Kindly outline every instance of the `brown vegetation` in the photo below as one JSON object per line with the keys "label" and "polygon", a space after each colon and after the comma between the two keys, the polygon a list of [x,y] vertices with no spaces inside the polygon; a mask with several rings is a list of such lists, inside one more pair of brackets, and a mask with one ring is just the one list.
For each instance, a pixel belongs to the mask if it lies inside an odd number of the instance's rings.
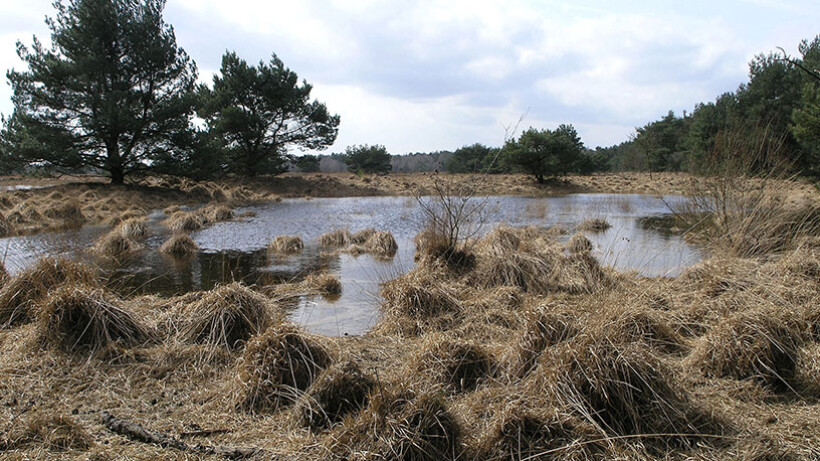
{"label": "brown vegetation", "polygon": [[582,231],[593,232],[603,232],[609,229],[611,226],[607,220],[603,218],[594,218],[583,221],[578,227],[578,230]]}
{"label": "brown vegetation", "polygon": [[[0,290],[0,313],[11,313],[0,332],[0,447],[11,459],[168,458],[213,459],[205,453],[186,452],[111,435],[98,419],[100,409],[111,410],[143,425],[190,440],[191,445],[257,447],[283,459],[356,459],[465,460],[469,459],[624,460],[820,459],[820,422],[816,406],[820,373],[820,240],[792,224],[786,243],[718,253],[674,279],[618,274],[597,265],[583,236],[563,246],[550,229],[502,227],[457,249],[472,258],[472,264],[452,265],[422,236],[419,262],[412,271],[382,285],[381,317],[371,332],[361,337],[319,337],[283,321],[285,308],[249,287],[218,288],[177,297],[135,296],[120,300],[93,286],[55,288],[71,277],[83,280],[86,267],[10,277]],[[59,297],[66,312],[95,312],[99,304],[123,310],[156,341],[115,340],[96,348],[117,352],[87,356],[61,344],[85,343],[84,333],[64,342],[59,331],[79,332],[78,324],[96,325],[93,321],[45,322],[61,316],[46,313]],[[290,284],[300,295],[333,283],[318,274]],[[200,196],[232,198],[230,188],[185,185]],[[45,340],[69,354],[31,349],[31,339]],[[386,188],[387,178],[375,178],[370,185]],[[44,408],[52,415],[37,421]],[[207,353],[220,360],[200,360]]]}
{"label": "brown vegetation", "polygon": [[49,295],[39,315],[38,336],[41,344],[66,352],[97,351],[114,343],[127,347],[145,343],[152,336],[148,329],[130,312],[118,305],[122,302],[101,289],[77,285],[62,287]]}
{"label": "brown vegetation", "polygon": [[264,331],[271,322],[271,316],[268,309],[268,300],[263,296],[238,283],[220,286],[202,296],[199,300],[185,308],[185,314],[188,319],[188,324],[182,328],[182,338],[188,342],[225,347],[231,349],[242,345],[252,337]]}
{"label": "brown vegetation", "polygon": [[35,319],[37,315],[37,310],[51,292],[64,284],[71,286],[77,284],[94,286],[98,284],[97,272],[88,266],[70,260],[59,258],[44,258],[6,282],[0,290],[0,327],[6,327],[29,322]]}
{"label": "brown vegetation", "polygon": [[349,243],[351,239],[351,235],[348,229],[337,229],[336,230],[320,235],[320,242],[321,246],[326,247],[340,247],[345,246]]}
{"label": "brown vegetation", "polygon": [[292,254],[301,252],[304,247],[304,244],[300,236],[277,236],[268,246],[269,251],[279,254]]}
{"label": "brown vegetation", "polygon": [[247,344],[243,357],[238,378],[238,390],[240,406],[247,410],[256,412],[275,411],[281,406],[289,404],[297,400],[303,392],[307,390],[322,370],[330,364],[331,359],[325,348],[315,340],[292,325],[283,323],[273,326]]}
{"label": "brown vegetation", "polygon": [[161,246],[159,250],[161,252],[176,257],[183,257],[195,254],[199,251],[199,247],[189,235],[185,234],[174,234],[165,242]]}

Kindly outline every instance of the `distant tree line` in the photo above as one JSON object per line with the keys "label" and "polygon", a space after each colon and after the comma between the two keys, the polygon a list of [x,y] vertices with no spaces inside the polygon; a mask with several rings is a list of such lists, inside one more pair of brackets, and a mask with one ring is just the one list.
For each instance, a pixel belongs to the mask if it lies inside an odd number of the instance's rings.
{"label": "distant tree line", "polygon": [[203,178],[237,175],[277,174],[286,171],[345,171],[379,175],[391,172],[527,173],[539,182],[569,174],[587,174],[600,171],[686,171],[707,174],[726,165],[747,173],[765,172],[778,165],[808,175],[820,175],[820,36],[800,42],[797,58],[782,52],[757,55],[749,64],[749,81],[680,117],[670,110],[664,117],[637,128],[630,139],[611,147],[586,148],[571,123],[551,128],[529,128],[500,147],[472,144],[450,151],[393,155],[382,145],[357,145],[329,155],[294,155],[294,149],[315,151],[327,148],[335,142],[341,118],[310,97],[312,88],[274,54],[269,61],[251,65],[230,50],[223,55],[220,69],[210,84],[197,84],[197,66],[175,40],[173,29],[162,18],[165,0],[72,0],[54,3],[56,17],[47,20],[52,44],[48,49],[36,38],[30,48],[18,42],[17,53],[28,66],[27,71],[8,70],[7,77],[13,89],[14,112],[3,119],[0,134],[0,174],[35,169],[106,173],[113,183],[122,183],[128,175],[158,173]]}

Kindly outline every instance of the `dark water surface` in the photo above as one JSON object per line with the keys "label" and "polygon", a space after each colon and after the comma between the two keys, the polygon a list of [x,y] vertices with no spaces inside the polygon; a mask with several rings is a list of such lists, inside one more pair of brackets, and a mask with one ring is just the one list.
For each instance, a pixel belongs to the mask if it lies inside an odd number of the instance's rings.
{"label": "dark water surface", "polygon": [[[201,248],[200,253],[186,260],[175,260],[156,251],[170,234],[159,222],[164,216],[158,212],[150,215],[151,233],[144,250],[119,266],[95,259],[87,249],[109,228],[89,226],[74,230],[0,239],[0,248],[8,272],[15,273],[45,255],[62,255],[92,261],[108,270],[114,283],[127,293],[156,293],[170,295],[211,288],[216,284],[234,280],[267,284],[300,279],[308,273],[322,270],[340,277],[344,291],[339,299],[305,298],[293,309],[292,320],[315,332],[332,335],[363,333],[377,321],[378,285],[413,268],[414,237],[425,224],[422,210],[413,197],[291,199],[236,209],[237,216],[246,210],[256,212],[255,217],[220,223],[191,235]],[[550,198],[490,197],[483,200],[482,219],[473,226],[478,236],[500,223],[513,225],[563,226],[570,231],[563,239],[568,239],[578,224],[591,218],[605,218],[613,227],[598,234],[586,233],[595,246],[594,254],[603,264],[648,276],[675,275],[701,258],[700,250],[685,243],[681,237],[646,229],[640,224],[640,217],[669,215],[669,206],[682,201],[681,197],[664,197],[641,195],[576,194]],[[318,236],[341,227],[354,232],[369,227],[392,232],[400,248],[391,261],[379,260],[368,255],[354,256],[343,254],[329,255],[319,247]],[[289,256],[268,255],[267,246],[277,235],[299,235],[305,241],[305,249],[300,254]]]}

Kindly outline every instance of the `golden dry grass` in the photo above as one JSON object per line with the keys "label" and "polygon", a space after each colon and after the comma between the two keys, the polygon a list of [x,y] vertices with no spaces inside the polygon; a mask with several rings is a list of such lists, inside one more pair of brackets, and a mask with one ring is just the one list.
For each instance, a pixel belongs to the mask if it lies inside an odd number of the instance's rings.
{"label": "golden dry grass", "polygon": [[304,244],[300,236],[277,236],[268,246],[268,251],[278,254],[292,254],[301,252],[304,247]]}
{"label": "golden dry grass", "polygon": [[331,363],[331,358],[325,348],[315,340],[292,325],[283,323],[274,326],[252,340],[245,349],[237,380],[237,390],[239,406],[246,410],[256,412],[267,412],[274,411],[297,400],[310,386],[322,370]]}
{"label": "golden dry grass", "polygon": [[186,234],[174,234],[165,242],[161,246],[159,250],[161,252],[176,257],[184,257],[194,255],[199,251],[199,247],[191,237]]}
{"label": "golden dry grass", "polygon": [[97,271],[88,266],[64,258],[43,258],[33,265],[8,280],[0,289],[0,327],[8,327],[34,320],[42,303],[46,300],[50,293],[64,284],[68,285],[81,284],[89,286],[99,285]]}
{"label": "golden dry grass", "polygon": [[134,314],[120,306],[121,301],[112,295],[99,288],[74,285],[63,287],[49,294],[39,314],[38,325],[39,343],[65,352],[94,352],[114,344],[127,347],[143,344],[152,338],[152,334]]}
{"label": "golden dry grass", "polygon": [[[159,339],[126,347],[113,342],[107,355],[62,354],[48,350],[32,353],[31,340],[39,337],[41,323],[18,322],[0,332],[0,444],[10,459],[216,459],[206,455],[181,452],[112,435],[99,423],[99,410],[106,409],[153,430],[176,435],[219,430],[205,435],[184,436],[190,443],[263,448],[262,459],[530,459],[701,460],[820,459],[820,419],[817,415],[818,343],[820,339],[820,244],[809,238],[796,239],[778,252],[738,257],[716,255],[674,280],[613,273],[599,266],[585,251],[567,251],[548,230],[506,228],[470,243],[475,266],[457,271],[437,258],[422,258],[413,271],[383,285],[380,323],[366,336],[334,338],[313,335],[277,320],[288,312],[265,296],[271,327],[250,337],[244,348],[215,346],[188,339],[188,326],[213,314],[217,289],[171,298],[144,295],[110,303],[131,313]],[[49,441],[43,434],[20,436],[31,415],[46,408],[56,422],[37,422],[50,435],[73,423],[88,435],[88,447]],[[503,261],[508,254],[538,270],[521,273]],[[25,298],[39,316],[46,296]],[[227,314],[218,319],[206,325],[229,325]],[[211,185],[197,193],[220,195]],[[300,294],[314,283],[298,282]],[[69,414],[70,423],[56,421]]]}
{"label": "golden dry grass", "polygon": [[341,247],[346,245],[350,242],[351,238],[351,233],[346,229],[336,229],[336,230],[320,235],[320,242],[321,246],[326,247]]}
{"label": "golden dry grass", "polygon": [[198,300],[185,308],[186,323],[181,330],[181,336],[186,342],[217,346],[233,349],[242,345],[252,337],[264,331],[271,324],[272,320],[269,310],[269,300],[238,282],[220,286],[207,293]]}

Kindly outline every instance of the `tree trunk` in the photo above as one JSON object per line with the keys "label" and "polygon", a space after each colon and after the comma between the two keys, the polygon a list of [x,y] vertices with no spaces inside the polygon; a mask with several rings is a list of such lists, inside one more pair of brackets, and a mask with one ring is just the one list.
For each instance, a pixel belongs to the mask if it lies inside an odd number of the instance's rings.
{"label": "tree trunk", "polygon": [[106,155],[107,153],[106,164],[107,168],[111,176],[111,183],[120,185],[124,183],[124,179],[125,173],[119,149],[119,137],[113,134],[112,137],[106,141]]}
{"label": "tree trunk", "polygon": [[124,182],[124,170],[120,167],[118,168],[112,168],[110,172],[111,176],[111,184],[122,185]]}

